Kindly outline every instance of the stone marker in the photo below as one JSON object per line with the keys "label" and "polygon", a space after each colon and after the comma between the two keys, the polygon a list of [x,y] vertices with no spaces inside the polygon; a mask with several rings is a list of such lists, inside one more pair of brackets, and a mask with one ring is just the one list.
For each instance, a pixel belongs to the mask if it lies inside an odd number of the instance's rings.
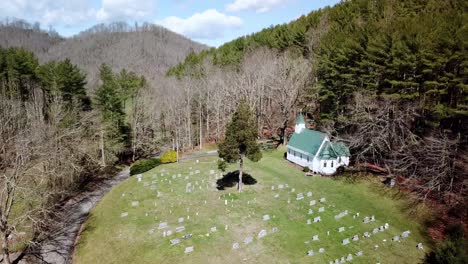
{"label": "stone marker", "polygon": [[400,237],[398,236],[394,236],[392,239],[392,241],[399,241],[400,239]]}
{"label": "stone marker", "polygon": [[175,228],[177,229],[175,230],[177,233],[181,232],[185,230],[185,227],[184,226],[180,226]]}
{"label": "stone marker", "polygon": [[258,235],[258,238],[262,238],[266,236],[267,235],[267,231],[265,230],[261,230]]}
{"label": "stone marker", "polygon": [[246,244],[246,245],[251,243],[253,241],[253,237],[250,236],[244,239],[244,244]]}
{"label": "stone marker", "polygon": [[240,245],[239,247],[239,243],[235,242],[237,243],[235,243],[232,245],[232,249],[236,250],[239,249]]}
{"label": "stone marker", "polygon": [[314,218],[314,222],[321,222],[321,217],[319,216]]}
{"label": "stone marker", "polygon": [[373,231],[374,235],[375,234],[379,232],[379,229],[378,228],[374,228]]}
{"label": "stone marker", "polygon": [[279,194],[277,194],[273,197],[276,198],[280,197],[279,196]]}
{"label": "stone marker", "polygon": [[353,259],[352,254],[348,254],[347,258],[346,259],[347,261],[351,261]]}
{"label": "stone marker", "polygon": [[385,230],[384,226],[380,226],[379,229],[380,232],[383,232]]}
{"label": "stone marker", "polygon": [[316,204],[316,200],[311,200],[309,204],[311,206],[315,205]]}
{"label": "stone marker", "polygon": [[307,219],[307,225],[310,225],[311,223],[311,219]]}
{"label": "stone marker", "polygon": [[361,256],[364,254],[362,253],[364,252],[360,251],[356,253],[356,256]]}
{"label": "stone marker", "polygon": [[349,238],[345,238],[347,239],[343,239],[342,244],[342,245],[346,245],[350,243]]}
{"label": "stone marker", "polygon": [[338,232],[344,232],[345,231],[345,227],[339,227]]}
{"label": "stone marker", "polygon": [[217,231],[217,227],[215,226],[213,227],[211,227],[210,230],[212,232],[216,232]]}
{"label": "stone marker", "polygon": [[354,235],[352,239],[354,241],[358,241],[359,240],[359,236],[358,235]]}
{"label": "stone marker", "polygon": [[167,236],[169,236],[173,234],[174,233],[170,230],[169,229],[166,233]]}
{"label": "stone marker", "polygon": [[134,207],[138,206],[139,204],[139,202],[137,201],[132,201],[131,205]]}
{"label": "stone marker", "polygon": [[128,212],[123,212],[122,214],[121,212],[121,217],[127,217],[128,216]]}
{"label": "stone marker", "polygon": [[321,207],[317,210],[320,212],[324,212],[325,208],[323,207]]}
{"label": "stone marker", "polygon": [[176,245],[176,244],[180,243],[180,239],[173,239],[171,240],[170,241],[171,245]]}
{"label": "stone marker", "polygon": [[279,185],[278,186],[279,191],[280,190],[284,188],[284,186],[285,185],[281,184]]}
{"label": "stone marker", "polygon": [[309,250],[307,253],[307,256],[314,256],[314,251],[313,250]]}
{"label": "stone marker", "polygon": [[293,194],[295,192],[295,188],[292,188],[291,191]]}
{"label": "stone marker", "polygon": [[326,198],[321,198],[319,201],[322,203],[326,202]]}
{"label": "stone marker", "polygon": [[270,219],[269,215],[264,215],[263,217],[263,221],[267,221],[270,220]]}
{"label": "stone marker", "polygon": [[304,198],[303,193],[299,193],[298,195],[297,193],[296,200],[300,200]]}
{"label": "stone marker", "polygon": [[314,241],[318,241],[319,240],[318,235],[314,235],[312,239]]}
{"label": "stone marker", "polygon": [[373,214],[370,219],[371,222],[375,221],[375,216]]}
{"label": "stone marker", "polygon": [[369,223],[370,222],[369,217],[365,217],[363,220],[363,223]]}
{"label": "stone marker", "polygon": [[310,192],[307,192],[307,197],[311,197],[312,196],[312,192],[308,191]]}
{"label": "stone marker", "polygon": [[410,232],[409,229],[408,231],[404,231],[401,236],[403,238],[405,238],[409,236]]}
{"label": "stone marker", "polygon": [[422,243],[418,243],[417,246],[417,247],[419,250],[423,250],[424,248],[423,249],[423,244]]}
{"label": "stone marker", "polygon": [[185,240],[186,240],[192,237],[192,234],[185,234],[185,236],[184,234],[182,238]]}
{"label": "stone marker", "polygon": [[272,229],[272,233],[274,233],[278,232],[279,228],[278,230],[278,227],[273,227]]}
{"label": "stone marker", "polygon": [[387,229],[389,228],[389,224],[387,223],[385,223],[384,228]]}
{"label": "stone marker", "polygon": [[186,247],[184,253],[190,253],[194,251],[194,247],[192,246],[190,247]]}
{"label": "stone marker", "polygon": [[309,215],[313,214],[313,210],[311,209],[309,209],[308,213]]}
{"label": "stone marker", "polygon": [[158,229],[164,229],[168,227],[168,223],[166,222],[162,222],[161,224],[160,222]]}
{"label": "stone marker", "polygon": [[275,190],[275,186],[271,186],[271,190]]}
{"label": "stone marker", "polygon": [[184,222],[184,217],[180,217],[179,219],[178,217],[178,223],[180,223]]}

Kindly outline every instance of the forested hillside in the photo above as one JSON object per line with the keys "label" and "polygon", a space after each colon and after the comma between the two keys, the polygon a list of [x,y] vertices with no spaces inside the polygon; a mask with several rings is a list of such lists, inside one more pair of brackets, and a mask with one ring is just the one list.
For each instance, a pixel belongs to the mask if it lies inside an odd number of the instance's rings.
{"label": "forested hillside", "polygon": [[159,82],[169,68],[183,60],[189,52],[199,52],[206,47],[157,25],[147,24],[131,26],[121,22],[112,23],[107,25],[99,24],[71,38],[61,38],[53,32],[46,32],[23,21],[16,21],[0,25],[0,47],[22,47],[35,53],[41,62],[47,62],[53,60],[62,60],[67,58],[80,67],[87,75],[87,87],[92,90],[96,89],[99,68],[102,63],[108,64],[115,70],[130,69],[134,72],[144,75],[149,81]]}

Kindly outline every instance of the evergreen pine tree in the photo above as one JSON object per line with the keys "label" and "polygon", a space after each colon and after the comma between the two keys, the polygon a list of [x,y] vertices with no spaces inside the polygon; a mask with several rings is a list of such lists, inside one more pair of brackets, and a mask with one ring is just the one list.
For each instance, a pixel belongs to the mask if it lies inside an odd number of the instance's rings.
{"label": "evergreen pine tree", "polygon": [[259,146],[256,141],[258,135],[258,131],[254,115],[251,111],[249,106],[245,100],[242,100],[238,106],[236,111],[226,129],[224,141],[219,144],[219,157],[230,163],[239,162],[240,166],[239,172],[238,191],[242,193],[242,179],[244,158],[246,157],[252,161],[256,162],[260,160],[262,156]]}

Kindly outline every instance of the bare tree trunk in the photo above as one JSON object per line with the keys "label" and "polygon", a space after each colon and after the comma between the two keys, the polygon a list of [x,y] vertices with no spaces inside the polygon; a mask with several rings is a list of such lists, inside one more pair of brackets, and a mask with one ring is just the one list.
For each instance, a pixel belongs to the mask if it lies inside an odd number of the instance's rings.
{"label": "bare tree trunk", "polygon": [[104,130],[101,125],[100,140],[101,155],[101,159],[102,165],[104,168],[106,165],[105,161],[105,157],[104,140]]}
{"label": "bare tree trunk", "polygon": [[200,97],[199,106],[199,146],[200,150],[202,150],[203,140],[202,131],[203,127],[202,118],[202,106],[201,99]]}
{"label": "bare tree trunk", "polygon": [[2,243],[3,257],[3,261],[7,264],[11,264],[9,249],[8,242],[8,234],[6,231],[2,230],[1,231],[3,235],[2,238]]}
{"label": "bare tree trunk", "polygon": [[242,184],[243,168],[243,155],[241,155],[240,158],[240,165],[239,174],[238,185],[238,189],[239,193],[242,192]]}

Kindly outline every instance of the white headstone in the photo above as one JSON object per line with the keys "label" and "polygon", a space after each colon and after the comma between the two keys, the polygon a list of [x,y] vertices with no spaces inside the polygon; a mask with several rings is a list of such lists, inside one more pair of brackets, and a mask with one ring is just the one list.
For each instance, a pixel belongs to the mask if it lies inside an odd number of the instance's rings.
{"label": "white headstone", "polygon": [[349,238],[345,238],[344,240],[343,238],[342,245],[346,245],[350,243]]}
{"label": "white headstone", "polygon": [[253,241],[253,237],[250,236],[244,239],[244,244],[249,244]]}
{"label": "white headstone", "polygon": [[313,214],[313,210],[311,209],[309,209],[308,213],[309,215]]}
{"label": "white headstone", "polygon": [[263,221],[267,221],[270,220],[270,219],[269,215],[264,215],[263,217]]}
{"label": "white headstone", "polygon": [[307,192],[307,197],[311,197],[312,196],[312,192],[308,191],[310,192]]}
{"label": "white headstone", "polygon": [[178,218],[178,223],[180,223],[184,222],[184,218],[183,217],[179,217],[181,218]]}
{"label": "white headstone", "polygon": [[314,251],[313,250],[309,250],[307,254],[307,256],[314,256]]}
{"label": "white headstone", "polygon": [[194,247],[192,246],[188,247],[186,247],[184,253],[190,253],[194,251]]}
{"label": "white headstone", "polygon": [[324,212],[325,208],[323,207],[321,207],[317,210],[320,212]]}
{"label": "white headstone", "polygon": [[326,198],[320,198],[320,200],[319,200],[321,203],[326,202]]}
{"label": "white headstone", "polygon": [[324,248],[319,248],[319,253],[324,253],[325,252]]}
{"label": "white headstone", "polygon": [[319,216],[314,218],[314,222],[321,222],[321,217]]}
{"label": "white headstone", "polygon": [[233,244],[232,249],[237,250],[235,249],[239,249],[240,245],[239,247],[239,242],[238,244],[237,242]]}
{"label": "white headstone", "polygon": [[266,236],[267,235],[267,231],[265,230],[261,230],[258,235],[258,238],[262,238]]}
{"label": "white headstone", "polygon": [[338,232],[344,232],[345,231],[345,227],[339,227]]}
{"label": "white headstone", "polygon": [[314,235],[312,239],[314,241],[318,241],[319,240],[318,235]]}
{"label": "white headstone", "polygon": [[180,243],[180,239],[173,239],[171,240],[170,241],[171,245],[176,245],[176,244]]}
{"label": "white headstone", "polygon": [[309,205],[312,206],[316,204],[316,200],[311,200]]}
{"label": "white headstone", "polygon": [[298,195],[297,193],[296,200],[300,200],[304,198],[303,193],[299,193]]}
{"label": "white headstone", "polygon": [[216,226],[212,227],[210,229],[211,232],[216,232],[217,230]]}
{"label": "white headstone", "polygon": [[134,207],[138,206],[139,204],[139,202],[137,201],[132,201],[131,205]]}
{"label": "white headstone", "polygon": [[166,222],[162,222],[161,224],[160,222],[158,229],[164,229],[168,227],[168,223]]}
{"label": "white headstone", "polygon": [[180,226],[175,228],[177,229],[174,231],[178,232],[176,233],[181,232],[185,230],[185,227],[184,226]]}
{"label": "white headstone", "polygon": [[121,217],[127,217],[128,216],[128,212],[123,212],[122,214],[121,212]]}

